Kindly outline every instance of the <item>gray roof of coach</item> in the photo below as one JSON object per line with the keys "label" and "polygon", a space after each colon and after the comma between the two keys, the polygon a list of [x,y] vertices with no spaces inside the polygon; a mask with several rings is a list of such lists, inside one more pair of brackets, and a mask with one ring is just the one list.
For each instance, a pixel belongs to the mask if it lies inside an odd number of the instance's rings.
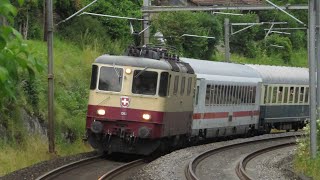
{"label": "gray roof of coach", "polygon": [[194,70],[196,74],[205,74],[212,75],[231,76],[244,77],[255,78],[260,78],[260,75],[256,71],[249,67],[245,65],[239,64],[221,62],[211,61],[201,60],[186,58],[180,58],[181,60],[190,64]]}
{"label": "gray roof of coach", "polygon": [[307,68],[292,67],[280,66],[260,65],[253,65],[249,64],[246,66],[248,66],[256,70],[260,74],[262,79],[263,79],[263,83],[270,84],[297,84],[308,85],[309,81],[309,72]]}
{"label": "gray roof of coach", "polygon": [[164,60],[158,60],[140,57],[126,56],[120,56],[106,55],[102,55],[95,60],[95,63],[107,64],[111,65],[115,64],[116,65],[127,66],[140,67],[144,68],[146,67],[154,69],[169,70],[171,70],[171,65],[167,62]]}

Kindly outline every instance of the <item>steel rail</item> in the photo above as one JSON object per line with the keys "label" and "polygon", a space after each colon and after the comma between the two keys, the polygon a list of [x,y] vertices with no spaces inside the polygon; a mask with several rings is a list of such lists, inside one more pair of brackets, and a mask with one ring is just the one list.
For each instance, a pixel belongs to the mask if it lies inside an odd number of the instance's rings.
{"label": "steel rail", "polygon": [[78,167],[84,165],[88,165],[86,164],[94,162],[102,157],[101,155],[96,155],[98,156],[95,156],[88,158],[77,161],[61,166],[46,173],[36,178],[36,180],[39,180],[50,179],[67,171],[76,167]]}
{"label": "steel rail", "polygon": [[192,159],[186,167],[185,171],[185,175],[187,179],[188,180],[199,180],[199,179],[196,175],[195,171],[198,164],[204,159],[215,154],[228,150],[243,146],[244,145],[252,144],[265,141],[266,142],[276,140],[292,138],[297,137],[302,135],[292,135],[290,136],[276,137],[265,139],[254,140],[235,144],[228,145],[214,149],[209,150],[202,153]]}
{"label": "steel rail", "polygon": [[145,160],[141,159],[139,159],[134,161],[133,161],[120,166],[112,170],[101,176],[98,180],[102,180],[109,179],[107,180],[114,179],[115,179],[116,176],[118,176],[129,169],[131,169],[139,166],[145,164]]}
{"label": "steel rail", "polygon": [[249,154],[242,159],[237,165],[235,170],[240,180],[251,180],[255,179],[251,177],[246,171],[246,166],[250,160],[251,161],[254,158],[258,156],[267,152],[282,148],[290,146],[292,146],[296,145],[296,142],[294,141],[286,143],[285,143],[278,145],[272,146],[262,149],[261,149]]}

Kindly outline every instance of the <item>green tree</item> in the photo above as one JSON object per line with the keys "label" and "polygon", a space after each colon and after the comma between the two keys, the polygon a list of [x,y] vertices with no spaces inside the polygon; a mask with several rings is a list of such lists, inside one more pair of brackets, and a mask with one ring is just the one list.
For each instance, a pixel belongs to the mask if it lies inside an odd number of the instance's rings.
{"label": "green tree", "polygon": [[[0,29],[0,98],[0,108],[3,110],[8,104],[12,103],[16,99],[19,83],[21,79],[19,79],[19,74],[26,72],[30,78],[34,76],[35,69],[41,70],[41,65],[33,57],[28,51],[28,47],[23,41],[21,34],[11,26],[17,13],[16,8],[7,0],[0,0],[0,16],[2,19]],[[21,6],[24,0],[20,0],[19,3]]]}
{"label": "green tree", "polygon": [[[181,51],[183,55],[188,57],[206,59],[210,59],[213,53],[214,53],[215,47],[218,43],[221,37],[221,24],[218,19],[214,17],[207,13],[178,12],[172,13],[162,13],[156,18],[154,20],[152,24],[159,31],[164,34],[168,44],[174,46]],[[182,37],[183,34],[190,34],[204,36],[212,36],[216,39],[199,38],[184,36]]]}
{"label": "green tree", "polygon": [[[259,31],[260,31],[260,27],[258,26],[254,26],[247,29],[236,34],[230,36],[230,49],[231,53],[236,53],[241,54],[247,57],[254,58],[256,57],[257,47],[255,44],[256,37]],[[229,18],[229,22],[232,23],[253,23],[258,22],[258,17],[257,15],[253,13],[248,13],[250,14],[245,14],[241,16],[237,16],[219,15],[219,18],[221,22],[225,22],[224,21],[225,18]],[[232,28],[232,32],[235,32],[247,26],[235,26],[233,27]]]}
{"label": "green tree", "polygon": [[[265,46],[265,48],[267,51],[268,56],[270,56],[276,54],[280,55],[284,61],[285,63],[289,63],[292,55],[292,45],[290,40],[288,37],[284,37],[280,36],[277,34],[266,37]],[[274,45],[278,46],[280,47],[275,47]]]}

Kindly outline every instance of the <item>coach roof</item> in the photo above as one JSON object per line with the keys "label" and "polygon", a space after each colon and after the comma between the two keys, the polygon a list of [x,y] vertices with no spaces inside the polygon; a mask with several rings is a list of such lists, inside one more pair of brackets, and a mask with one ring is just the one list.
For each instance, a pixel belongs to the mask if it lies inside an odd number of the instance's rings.
{"label": "coach roof", "polygon": [[201,60],[186,58],[180,58],[181,60],[190,64],[194,70],[196,74],[218,75],[223,76],[230,76],[243,77],[256,78],[260,78],[260,76],[256,71],[249,67],[241,64],[228,63],[222,62],[209,61]]}
{"label": "coach roof", "polygon": [[246,66],[248,66],[254,69],[260,74],[262,79],[264,83],[271,84],[291,84],[304,85],[308,85],[309,81],[308,79],[309,77],[309,73],[307,68],[291,67],[280,66],[260,65],[252,65],[250,64]]}

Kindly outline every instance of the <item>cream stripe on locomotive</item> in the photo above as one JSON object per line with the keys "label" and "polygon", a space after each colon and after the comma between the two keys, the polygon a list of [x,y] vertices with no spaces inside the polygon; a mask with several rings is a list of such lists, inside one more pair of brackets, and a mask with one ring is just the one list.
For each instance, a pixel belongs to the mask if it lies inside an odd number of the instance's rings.
{"label": "cream stripe on locomotive", "polygon": [[[157,69],[147,68],[148,69],[143,68],[127,66],[116,66],[118,65],[110,66],[96,63],[93,65],[98,65],[98,74],[100,75],[101,68],[117,68],[111,71],[116,71],[120,70],[123,77],[118,92],[113,91],[99,90],[99,76],[97,80],[98,87],[94,90],[90,90],[89,104],[94,105],[108,106],[112,105],[112,107],[121,107],[120,98],[123,96],[130,96],[130,108],[137,109],[141,109],[155,111],[176,112],[189,111],[193,111],[193,101],[195,81],[195,75],[178,72],[158,70]],[[158,73],[157,78],[157,87],[156,94],[152,95],[140,94],[136,94],[132,92],[132,88],[134,83],[134,77],[133,73],[135,70],[155,72]],[[166,91],[166,96],[160,96],[159,88],[161,76],[161,73],[168,73],[169,75],[168,89]],[[125,69],[129,69],[133,72],[129,74],[125,73]]]}

